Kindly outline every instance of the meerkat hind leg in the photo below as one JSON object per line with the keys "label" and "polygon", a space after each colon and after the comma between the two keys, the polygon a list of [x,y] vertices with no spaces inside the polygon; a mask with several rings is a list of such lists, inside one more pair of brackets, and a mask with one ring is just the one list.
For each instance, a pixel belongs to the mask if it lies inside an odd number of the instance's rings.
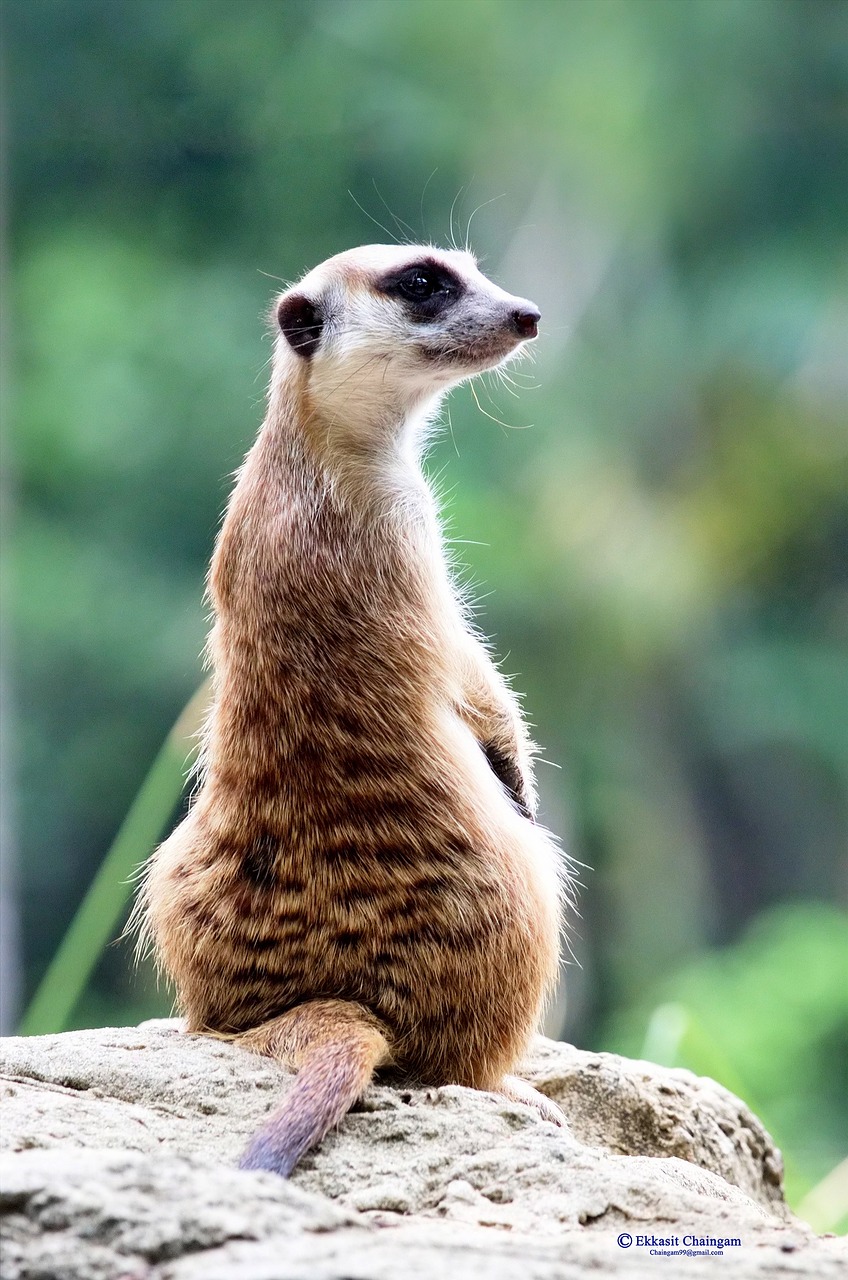
{"label": "meerkat hind leg", "polygon": [[252,1139],[238,1164],[241,1169],[263,1169],[288,1177],[302,1155],[336,1125],[363,1093],[376,1068],[392,1061],[387,1031],[362,1005],[338,1000],[323,1000],[304,1003],[276,1018],[236,1037],[236,1043],[299,1071],[296,1079],[283,1101]]}
{"label": "meerkat hind leg", "polygon": [[530,1107],[537,1111],[543,1119],[552,1123],[559,1127],[567,1127],[567,1122],[565,1116],[557,1104],[523,1080],[514,1076],[506,1076],[497,1092],[508,1100],[521,1103]]}

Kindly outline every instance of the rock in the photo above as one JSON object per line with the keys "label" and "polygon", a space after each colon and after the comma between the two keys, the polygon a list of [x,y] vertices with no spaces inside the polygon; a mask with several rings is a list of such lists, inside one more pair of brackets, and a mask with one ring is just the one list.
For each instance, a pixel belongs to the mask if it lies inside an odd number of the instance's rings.
{"label": "rock", "polygon": [[[3,1280],[382,1280],[397,1276],[443,1280],[541,1280],[588,1275],[654,1276],[662,1262],[640,1238],[676,1242],[653,1248],[688,1249],[686,1238],[741,1241],[722,1248],[735,1276],[835,1277],[847,1274],[843,1241],[817,1238],[788,1212],[781,1195],[781,1158],[761,1125],[740,1101],[710,1080],[539,1039],[525,1074],[564,1107],[572,1128],[559,1131],[519,1104],[458,1087],[425,1090],[376,1085],[320,1149],[306,1157],[290,1181],[234,1168],[244,1143],[291,1082],[288,1073],[220,1040],[186,1036],[174,1021],[4,1041],[0,1054]],[[686,1259],[686,1276],[715,1275],[716,1259],[698,1254]]]}
{"label": "rock", "polygon": [[683,1070],[662,1070],[652,1063],[633,1061],[608,1054],[590,1054],[540,1037],[533,1060],[524,1073],[541,1091],[557,1100],[568,1115],[573,1132],[584,1143],[601,1146],[616,1154],[659,1156],[674,1156],[713,1172],[739,1188],[778,1216],[788,1216],[782,1192],[783,1161],[765,1129],[744,1103],[714,1081]]}

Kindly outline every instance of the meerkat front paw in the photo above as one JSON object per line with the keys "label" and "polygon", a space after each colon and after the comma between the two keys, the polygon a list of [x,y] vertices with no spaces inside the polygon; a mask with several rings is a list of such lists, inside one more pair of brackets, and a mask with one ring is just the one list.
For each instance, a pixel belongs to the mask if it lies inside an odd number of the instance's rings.
{"label": "meerkat front paw", "polygon": [[568,1128],[566,1117],[557,1104],[526,1082],[517,1077],[507,1075],[504,1079],[499,1091],[502,1096],[511,1101],[523,1103],[537,1111],[543,1119],[563,1128]]}

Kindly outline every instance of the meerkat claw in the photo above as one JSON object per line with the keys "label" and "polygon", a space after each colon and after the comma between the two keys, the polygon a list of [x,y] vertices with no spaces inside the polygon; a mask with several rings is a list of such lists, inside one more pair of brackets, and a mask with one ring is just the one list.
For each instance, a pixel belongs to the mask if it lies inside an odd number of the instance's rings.
{"label": "meerkat claw", "polygon": [[500,1090],[501,1095],[511,1101],[519,1102],[536,1110],[543,1119],[561,1128],[567,1128],[567,1122],[563,1113],[557,1104],[526,1082],[517,1077],[506,1076]]}

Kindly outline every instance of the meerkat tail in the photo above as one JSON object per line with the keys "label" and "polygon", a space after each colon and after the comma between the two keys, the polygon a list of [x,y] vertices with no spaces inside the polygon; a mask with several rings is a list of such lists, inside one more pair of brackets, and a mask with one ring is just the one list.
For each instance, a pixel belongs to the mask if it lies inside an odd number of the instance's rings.
{"label": "meerkat tail", "polygon": [[268,1170],[287,1178],[303,1154],[317,1143],[336,1125],[363,1093],[377,1068],[392,1061],[387,1030],[364,1007],[351,1002],[330,1000],[309,1002],[238,1037],[239,1044],[298,1070],[297,1079],[285,1099],[251,1141],[238,1164],[245,1170]]}

